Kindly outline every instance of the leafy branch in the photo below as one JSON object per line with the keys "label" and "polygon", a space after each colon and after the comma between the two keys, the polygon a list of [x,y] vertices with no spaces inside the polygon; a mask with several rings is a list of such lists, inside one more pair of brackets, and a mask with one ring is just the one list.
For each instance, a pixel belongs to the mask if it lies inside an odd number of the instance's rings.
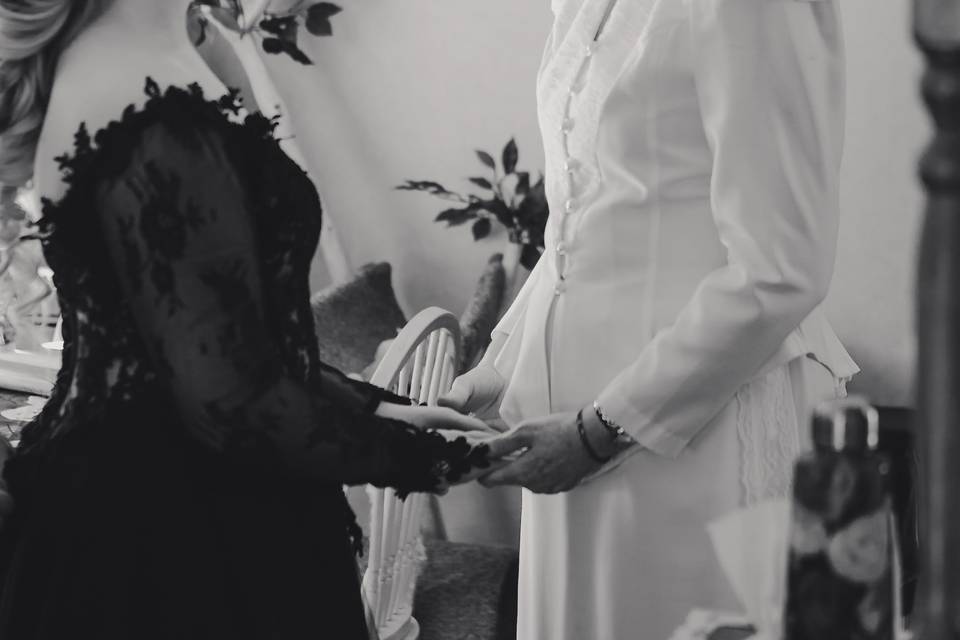
{"label": "leafy branch", "polygon": [[544,248],[544,233],[548,212],[544,189],[543,174],[533,183],[529,172],[517,170],[519,154],[515,140],[511,138],[502,151],[499,165],[492,155],[485,151],[477,150],[476,154],[480,162],[489,170],[491,175],[471,177],[467,180],[481,191],[481,195],[453,192],[437,182],[408,180],[396,189],[423,192],[457,205],[443,210],[435,218],[435,222],[445,222],[448,227],[460,226],[472,221],[471,230],[475,240],[486,238],[492,232],[494,221],[507,229],[509,240],[522,246],[520,262],[526,269],[533,269]]}
{"label": "leafy branch", "polygon": [[244,28],[240,25],[243,10],[240,0],[194,0],[191,4],[191,18],[188,23],[191,39],[196,47],[206,41],[209,20],[202,9],[206,8],[210,15],[226,28],[241,34],[259,38],[264,52],[271,54],[284,54],[304,65],[312,65],[312,61],[299,47],[298,38],[302,29],[317,37],[329,36],[333,34],[331,19],[343,10],[340,6],[327,1],[301,0],[284,13],[264,12],[257,23]]}

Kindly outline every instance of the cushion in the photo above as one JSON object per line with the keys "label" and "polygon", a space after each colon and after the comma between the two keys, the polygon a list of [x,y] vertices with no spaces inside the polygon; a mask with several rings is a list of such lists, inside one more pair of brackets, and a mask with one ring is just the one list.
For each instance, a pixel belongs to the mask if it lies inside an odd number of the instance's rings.
{"label": "cushion", "polygon": [[384,341],[396,337],[398,330],[406,324],[406,319],[396,299],[391,280],[391,265],[383,262],[364,265],[351,281],[325,289],[313,295],[311,301],[321,360],[347,373],[360,373],[375,359],[377,348]]}
{"label": "cushion", "polygon": [[478,640],[516,640],[517,589],[519,565],[518,552],[509,548],[440,541],[426,541],[427,560],[417,584],[413,613],[421,629],[420,640],[460,640],[467,638]]}
{"label": "cushion", "polygon": [[[516,640],[519,564],[518,551],[511,548],[425,539],[426,561],[418,579],[415,593],[413,615],[421,629],[419,640]],[[364,554],[357,560],[361,577],[367,566],[369,539],[364,536]]]}
{"label": "cushion", "polygon": [[491,334],[496,325],[505,293],[506,277],[503,265],[503,255],[499,253],[491,256],[478,282],[473,296],[460,320],[463,350],[461,373],[471,368],[482,355],[489,343]]}

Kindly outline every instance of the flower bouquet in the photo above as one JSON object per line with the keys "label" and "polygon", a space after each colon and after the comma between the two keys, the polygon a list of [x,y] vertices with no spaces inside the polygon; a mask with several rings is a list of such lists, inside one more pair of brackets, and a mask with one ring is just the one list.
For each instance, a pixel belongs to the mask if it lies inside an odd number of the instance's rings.
{"label": "flower bouquet", "polygon": [[885,486],[887,464],[882,456],[873,454],[859,456],[823,452],[800,459],[797,466],[789,543],[788,588],[784,625],[785,640],[893,640],[899,627],[899,610],[897,544],[891,504]]}

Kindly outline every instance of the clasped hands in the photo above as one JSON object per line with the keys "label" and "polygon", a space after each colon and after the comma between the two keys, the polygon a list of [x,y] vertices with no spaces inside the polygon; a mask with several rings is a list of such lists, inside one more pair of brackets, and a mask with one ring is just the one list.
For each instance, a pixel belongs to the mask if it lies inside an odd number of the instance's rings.
{"label": "clasped hands", "polygon": [[[515,485],[524,487],[536,493],[551,494],[570,490],[603,466],[587,452],[578,432],[575,411],[554,414],[526,421],[511,430],[499,418],[499,409],[506,382],[492,366],[482,363],[478,367],[457,378],[450,391],[437,401],[441,408],[423,407],[433,417],[424,426],[438,429],[448,437],[465,436],[473,443],[486,443],[490,448],[491,467],[471,471],[461,482],[477,480],[485,486]],[[607,457],[617,453],[625,446],[613,440],[591,407],[584,407],[583,414],[585,434],[598,456]]]}

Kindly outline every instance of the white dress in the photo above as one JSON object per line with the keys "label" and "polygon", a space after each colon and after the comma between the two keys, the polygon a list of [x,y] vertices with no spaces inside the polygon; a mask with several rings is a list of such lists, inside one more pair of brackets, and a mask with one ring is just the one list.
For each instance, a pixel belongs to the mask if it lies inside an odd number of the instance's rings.
{"label": "white dress", "polygon": [[738,608],[709,546],[705,523],[739,505],[788,491],[791,462],[802,446],[809,409],[819,400],[838,393],[857,370],[819,308],[832,276],[838,223],[838,178],[843,132],[843,59],[838,17],[832,0],[617,0],[596,42],[610,0],[554,0],[555,19],[538,79],[538,103],[546,160],[547,195],[551,210],[544,255],[500,325],[495,367],[509,381],[500,412],[509,425],[549,413],[574,410],[598,398],[604,410],[641,444],[574,490],[558,496],[523,495],[519,635],[520,640],[666,640],[693,607]]}

